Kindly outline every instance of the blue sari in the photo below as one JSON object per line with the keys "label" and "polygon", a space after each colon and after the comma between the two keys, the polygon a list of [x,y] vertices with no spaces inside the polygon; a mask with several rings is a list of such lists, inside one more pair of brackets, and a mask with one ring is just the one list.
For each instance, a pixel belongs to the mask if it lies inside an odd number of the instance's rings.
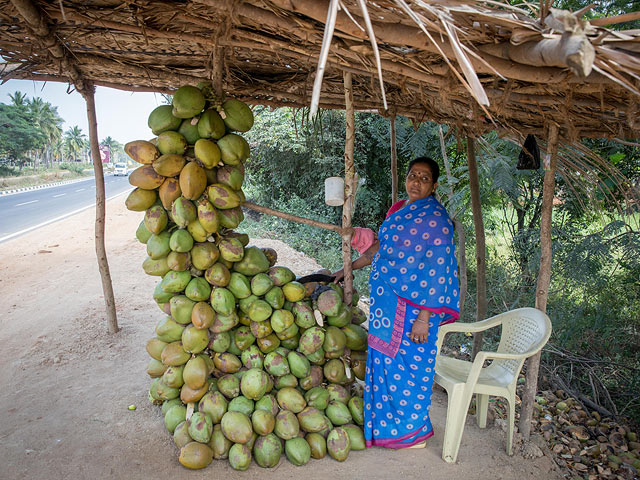
{"label": "blue sari", "polygon": [[[414,202],[389,215],[381,226],[377,237],[381,246],[373,260],[370,280],[369,345],[365,378],[365,436],[367,447],[405,448],[423,441],[433,435],[429,414],[434,373],[438,327],[456,320],[459,315],[457,264],[454,248],[453,224],[445,209],[433,196]],[[423,344],[415,344],[410,337],[412,326],[421,309],[430,310],[428,342]]]}

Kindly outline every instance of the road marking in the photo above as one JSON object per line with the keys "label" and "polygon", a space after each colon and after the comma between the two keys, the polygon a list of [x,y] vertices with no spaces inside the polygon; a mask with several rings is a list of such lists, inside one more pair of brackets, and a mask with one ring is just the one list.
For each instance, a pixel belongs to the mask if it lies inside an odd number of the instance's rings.
{"label": "road marking", "polygon": [[82,189],[78,189],[74,191],[76,192],[80,192],[86,190],[83,188]]}
{"label": "road marking", "polygon": [[25,202],[14,205],[14,206],[18,207],[19,206],[25,205],[38,202],[38,200],[32,200],[34,201]]}
{"label": "road marking", "polygon": [[67,195],[63,193],[63,194],[54,195],[53,198],[61,197],[62,196]]}
{"label": "road marking", "polygon": [[[81,212],[87,209],[95,207],[95,203],[81,208],[71,212],[58,217],[39,224],[14,233],[0,238],[0,243],[23,234],[31,231],[66,218]],[[119,196],[130,192],[130,190],[126,190],[123,192],[121,192],[110,197],[105,199],[105,202],[109,201]]]}

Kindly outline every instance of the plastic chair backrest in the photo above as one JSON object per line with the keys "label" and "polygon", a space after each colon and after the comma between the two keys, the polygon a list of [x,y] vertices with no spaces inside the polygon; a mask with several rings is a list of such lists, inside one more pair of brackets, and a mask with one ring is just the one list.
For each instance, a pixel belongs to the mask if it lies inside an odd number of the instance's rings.
{"label": "plastic chair backrest", "polygon": [[[501,319],[502,327],[501,337],[497,352],[501,353],[522,354],[536,350],[543,346],[546,342],[550,333],[549,324],[545,314],[536,309],[530,308],[524,308],[513,311],[504,313],[505,317]],[[513,360],[496,360],[491,365],[492,369],[500,368],[510,375],[516,375],[519,371],[523,361]]]}

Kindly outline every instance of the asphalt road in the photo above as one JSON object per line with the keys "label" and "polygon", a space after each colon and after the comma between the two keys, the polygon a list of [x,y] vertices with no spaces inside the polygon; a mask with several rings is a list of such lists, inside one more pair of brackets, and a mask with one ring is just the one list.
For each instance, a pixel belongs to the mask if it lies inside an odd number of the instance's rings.
{"label": "asphalt road", "polygon": [[[0,197],[0,242],[25,234],[47,224],[57,221],[91,207],[95,206],[95,194],[96,190],[94,178],[92,177],[85,180],[68,184],[17,193]],[[128,181],[128,177],[107,175],[105,179],[106,198],[109,199],[133,188]]]}

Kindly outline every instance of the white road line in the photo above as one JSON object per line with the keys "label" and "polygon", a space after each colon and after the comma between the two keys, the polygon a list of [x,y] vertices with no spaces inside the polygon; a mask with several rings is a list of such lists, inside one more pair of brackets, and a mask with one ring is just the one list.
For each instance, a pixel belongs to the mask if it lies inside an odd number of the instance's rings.
{"label": "white road line", "polygon": [[[95,204],[92,204],[71,212],[50,220],[14,233],[0,238],[0,243],[23,234],[55,222],[66,218],[81,212],[87,209],[95,207]],[[124,191],[105,199],[108,201],[121,195],[126,194],[130,192],[130,190],[126,190]]]}
{"label": "white road line", "polygon": [[63,193],[63,194],[54,195],[53,198],[61,197],[62,196],[67,195]]}
{"label": "white road line", "polygon": [[16,207],[29,204],[38,202],[38,200],[32,200],[34,201],[25,202],[14,205]]}
{"label": "white road line", "polygon": [[86,189],[83,188],[75,190],[75,192],[80,192],[85,190]]}

